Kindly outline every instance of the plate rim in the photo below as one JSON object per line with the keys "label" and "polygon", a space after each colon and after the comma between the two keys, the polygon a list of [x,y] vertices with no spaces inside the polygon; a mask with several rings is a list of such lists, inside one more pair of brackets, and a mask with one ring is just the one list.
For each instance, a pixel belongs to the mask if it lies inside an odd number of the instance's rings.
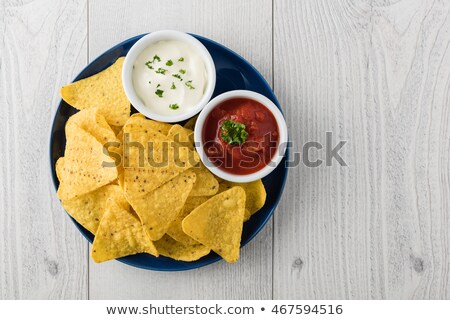
{"label": "plate rim", "polygon": [[[185,264],[163,269],[135,263],[131,261],[127,261],[128,256],[115,259],[114,260],[139,269],[163,272],[172,272],[192,270],[201,268],[224,259],[216,254],[212,258],[196,265],[189,265],[190,262],[185,262]],[[265,78],[252,64],[239,54],[222,44],[206,37],[192,33],[188,33],[199,40],[203,40],[209,42],[223,50],[228,52],[234,55],[240,59],[256,73],[262,81],[262,83],[273,95],[274,102],[284,117],[285,115],[277,98],[274,91]],[[273,215],[278,206],[283,195],[288,176],[289,167],[285,166],[285,170],[283,170],[283,177],[281,185],[279,189],[280,191],[267,215],[261,222],[259,226],[254,230],[252,235],[239,245],[241,249],[253,240],[262,230]],[[57,191],[57,183],[56,170],[53,164],[52,153],[53,135],[57,114],[64,99],[60,98],[56,109],[52,116],[53,118],[49,134],[48,152],[50,171],[52,182],[56,193]],[[106,50],[90,62],[73,78],[71,83],[82,79],[78,79],[83,72],[93,64],[103,57],[107,53],[132,41],[138,40],[151,32],[139,34],[126,39]],[[61,204],[61,207],[74,224],[83,237],[91,244],[94,242],[89,238],[87,233],[94,237],[94,235],[81,226],[73,217],[71,217]],[[289,142],[283,157],[283,159],[278,165],[286,165],[289,159]],[[176,262],[182,262],[173,259],[172,260]],[[61,200],[57,200],[61,203]],[[172,259],[167,257],[164,258]]]}

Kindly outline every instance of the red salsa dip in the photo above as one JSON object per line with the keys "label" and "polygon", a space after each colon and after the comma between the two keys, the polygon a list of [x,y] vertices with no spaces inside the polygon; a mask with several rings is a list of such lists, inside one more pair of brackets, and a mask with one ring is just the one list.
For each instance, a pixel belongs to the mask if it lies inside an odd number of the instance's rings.
{"label": "red salsa dip", "polygon": [[211,162],[222,170],[233,174],[244,175],[253,173],[258,171],[265,167],[271,160],[275,154],[279,143],[279,130],[275,117],[269,109],[260,103],[254,100],[246,98],[233,98],[225,101],[215,107],[206,118],[203,128],[202,134],[204,151]]}

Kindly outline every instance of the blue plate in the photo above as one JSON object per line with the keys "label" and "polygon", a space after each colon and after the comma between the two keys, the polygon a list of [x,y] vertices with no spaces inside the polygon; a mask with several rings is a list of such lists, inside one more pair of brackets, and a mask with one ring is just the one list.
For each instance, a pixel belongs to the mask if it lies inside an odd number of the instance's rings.
{"label": "blue plate", "polygon": [[[281,109],[277,100],[270,87],[263,77],[250,63],[234,52],[220,44],[201,36],[193,35],[208,49],[214,61],[217,75],[216,87],[213,96],[232,90],[243,89],[255,91],[269,98]],[[267,192],[267,198],[264,207],[256,213],[244,225],[241,242],[241,246],[247,244],[262,228],[267,222],[278,204],[283,191],[287,175],[287,154],[284,159],[272,173],[262,180]],[[117,259],[122,262],[139,268],[162,271],[178,271],[198,268],[216,262],[222,258],[213,252],[197,261],[189,262],[183,262],[164,257],[154,257],[148,254],[138,254]],[[69,117],[78,111],[61,99],[53,124],[50,140],[50,162],[53,181],[57,190],[59,182],[56,176],[55,165],[58,158],[64,155],[65,143],[65,136],[64,127]],[[129,39],[115,46],[104,53],[86,67],[74,80],[75,81],[91,76],[105,69],[114,63],[116,59],[127,54],[129,50],[144,34]],[[85,238],[92,243],[94,236],[79,224],[71,218]],[[136,112],[133,108],[131,112]]]}

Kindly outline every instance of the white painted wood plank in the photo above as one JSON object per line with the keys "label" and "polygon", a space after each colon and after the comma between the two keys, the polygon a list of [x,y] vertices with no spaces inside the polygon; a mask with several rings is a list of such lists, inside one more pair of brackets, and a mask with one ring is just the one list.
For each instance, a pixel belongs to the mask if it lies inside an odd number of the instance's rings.
{"label": "white painted wood plank", "polygon": [[[291,136],[298,151],[306,141],[316,141],[325,144],[325,131],[332,131],[335,140],[349,140],[341,153],[349,167],[342,167],[334,163],[332,167],[309,168],[302,165],[291,170],[280,214],[275,216],[274,245],[274,298],[289,299],[350,299],[383,298],[448,299],[450,295],[449,271],[450,247],[449,199],[450,151],[449,110],[450,98],[449,1],[435,1],[356,2],[325,0],[291,1],[275,1],[274,16],[274,88],[286,110]],[[312,158],[325,155],[323,151],[310,154]]]}
{"label": "white painted wood plank", "polygon": [[87,50],[86,42],[87,26],[86,0],[58,1],[43,0],[39,1],[0,1],[0,124],[0,143],[2,147],[2,167],[0,173],[0,273],[0,299],[87,299],[87,245],[66,215],[55,195],[49,168],[48,145],[50,129],[59,99],[59,87],[70,81],[86,62]]}
{"label": "white painted wood plank", "polygon": [[[174,29],[199,34],[220,42],[241,54],[257,67],[267,79],[271,79],[272,40],[271,27],[271,0],[238,1],[212,1],[208,0],[196,1],[108,1],[91,1],[89,9],[89,51],[91,60],[112,46],[134,35],[161,29]],[[91,299],[227,299],[270,299],[272,294],[272,224],[270,221],[261,233],[241,251],[241,259],[237,264],[231,265],[221,262],[198,270],[175,273],[154,272],[136,269],[114,261],[98,265],[90,261],[90,281],[89,290]]]}

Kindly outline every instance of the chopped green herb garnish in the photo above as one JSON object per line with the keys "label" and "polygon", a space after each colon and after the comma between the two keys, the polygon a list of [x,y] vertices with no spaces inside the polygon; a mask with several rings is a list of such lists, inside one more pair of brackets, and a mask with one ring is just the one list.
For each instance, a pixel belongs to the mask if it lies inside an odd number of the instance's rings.
{"label": "chopped green herb garnish", "polygon": [[180,68],[179,73],[184,74],[186,73],[186,70],[182,69],[181,70]]}
{"label": "chopped green herb garnish", "polygon": [[162,85],[159,84],[155,87],[158,88]]}
{"label": "chopped green herb garnish", "polygon": [[174,83],[173,81],[170,89],[174,90],[175,88],[176,90],[176,87]]}
{"label": "chopped green herb garnish", "polygon": [[154,69],[153,66],[151,66],[152,61],[148,61],[144,64],[150,69]]}
{"label": "chopped green herb garnish", "polygon": [[180,80],[181,82],[183,80],[179,74],[172,74],[172,76]]}
{"label": "chopped green herb garnish", "polygon": [[170,108],[174,110],[178,109],[179,107],[179,105],[175,103],[174,104],[170,104],[169,107]]}
{"label": "chopped green herb garnish", "polygon": [[246,140],[248,135],[245,124],[233,121],[231,119],[227,119],[222,123],[221,128],[221,139],[225,142],[229,144],[243,144]]}
{"label": "chopped green herb garnish", "polygon": [[156,61],[160,62],[161,60],[159,56],[158,55],[154,55],[153,59],[146,62],[145,65],[150,69],[155,69],[150,65]]}
{"label": "chopped green herb garnish", "polygon": [[158,88],[155,92],[155,93],[158,97],[162,98],[163,96],[164,91],[159,89]]}
{"label": "chopped green herb garnish", "polygon": [[167,70],[168,69],[166,69],[159,67],[157,71],[155,71],[156,73],[165,75],[165,74]]}
{"label": "chopped green herb garnish", "polygon": [[183,62],[184,61],[184,57],[180,57],[178,60],[178,61]]}
{"label": "chopped green herb garnish", "polygon": [[173,65],[173,61],[172,60],[168,60],[166,63],[167,66],[172,66]]}
{"label": "chopped green herb garnish", "polygon": [[192,80],[190,80],[185,83],[188,88],[192,90],[196,88],[192,86]]}
{"label": "chopped green herb garnish", "polygon": [[151,84],[151,81],[148,81],[149,84]]}

